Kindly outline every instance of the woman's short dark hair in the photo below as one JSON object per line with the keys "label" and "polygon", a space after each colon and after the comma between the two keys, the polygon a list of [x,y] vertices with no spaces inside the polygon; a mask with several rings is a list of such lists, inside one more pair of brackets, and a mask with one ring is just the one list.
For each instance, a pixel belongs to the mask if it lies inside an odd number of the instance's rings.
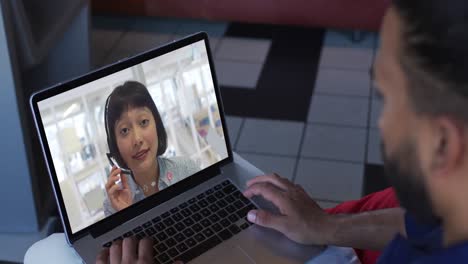
{"label": "woman's short dark hair", "polygon": [[157,156],[161,155],[166,151],[167,145],[167,135],[159,112],[147,88],[141,83],[134,81],[126,81],[125,83],[115,88],[107,99],[104,119],[106,130],[108,145],[111,154],[114,156],[118,163],[127,166],[120,154],[117,144],[114,128],[117,121],[126,110],[127,112],[130,108],[139,107],[148,107],[152,113],[155,120],[158,139],[158,143]]}

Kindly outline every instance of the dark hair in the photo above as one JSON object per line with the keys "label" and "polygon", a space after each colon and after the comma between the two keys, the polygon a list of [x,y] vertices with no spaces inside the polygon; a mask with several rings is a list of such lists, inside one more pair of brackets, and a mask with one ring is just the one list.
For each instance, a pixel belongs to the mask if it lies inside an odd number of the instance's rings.
{"label": "dark hair", "polygon": [[106,130],[108,145],[110,152],[115,158],[119,164],[124,164],[127,166],[120,154],[117,144],[114,130],[115,124],[124,112],[133,107],[148,107],[152,113],[156,123],[156,129],[158,137],[158,145],[157,156],[161,155],[166,151],[167,145],[167,135],[161,117],[155,104],[150,94],[144,85],[135,81],[128,81],[114,89],[107,99],[104,119]]}
{"label": "dark hair", "polygon": [[402,27],[400,61],[403,69],[407,76],[409,85],[408,92],[413,107],[417,113],[433,115],[447,115],[468,124],[468,1],[464,0],[393,0],[393,6],[402,21]]}

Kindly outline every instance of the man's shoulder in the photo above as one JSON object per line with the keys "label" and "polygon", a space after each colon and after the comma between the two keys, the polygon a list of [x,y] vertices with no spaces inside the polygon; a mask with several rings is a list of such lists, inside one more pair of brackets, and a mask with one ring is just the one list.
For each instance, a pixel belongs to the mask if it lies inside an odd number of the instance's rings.
{"label": "man's shoulder", "polygon": [[405,221],[407,234],[406,238],[398,234],[387,247],[382,254],[378,263],[444,263],[468,263],[468,241],[460,243],[456,245],[448,247],[444,247],[442,241],[443,229],[438,225],[424,225],[417,222],[415,220],[408,212],[405,216]]}

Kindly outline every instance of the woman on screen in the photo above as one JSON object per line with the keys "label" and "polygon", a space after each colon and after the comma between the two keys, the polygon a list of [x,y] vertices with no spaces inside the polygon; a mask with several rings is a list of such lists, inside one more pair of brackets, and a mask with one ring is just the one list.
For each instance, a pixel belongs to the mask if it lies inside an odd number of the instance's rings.
{"label": "woman on screen", "polygon": [[161,156],[167,149],[167,135],[158,110],[146,87],[141,83],[134,81],[128,81],[115,88],[106,101],[105,121],[108,145],[114,163],[105,186],[107,198],[104,202],[104,211],[107,216],[125,208],[199,171],[200,167],[191,159],[182,157],[166,158]]}

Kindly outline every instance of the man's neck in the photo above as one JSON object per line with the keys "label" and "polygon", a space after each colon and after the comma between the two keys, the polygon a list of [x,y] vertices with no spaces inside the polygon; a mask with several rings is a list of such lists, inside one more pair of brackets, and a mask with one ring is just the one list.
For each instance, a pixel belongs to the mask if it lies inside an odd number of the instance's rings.
{"label": "man's neck", "polygon": [[448,247],[453,245],[464,241],[468,242],[468,210],[463,208],[464,209],[455,210],[450,213],[444,214],[451,217],[445,217],[443,221],[443,243],[444,247]]}

